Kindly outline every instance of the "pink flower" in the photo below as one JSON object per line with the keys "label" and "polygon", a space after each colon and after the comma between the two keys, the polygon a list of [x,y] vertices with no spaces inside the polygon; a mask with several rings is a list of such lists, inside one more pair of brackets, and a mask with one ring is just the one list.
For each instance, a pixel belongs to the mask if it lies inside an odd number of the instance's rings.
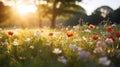
{"label": "pink flower", "polygon": [[105,46],[105,42],[98,41],[96,45],[96,47],[100,47],[104,48]]}
{"label": "pink flower", "polygon": [[113,40],[111,38],[107,38],[105,41],[105,43],[109,44],[113,44]]}
{"label": "pink flower", "polygon": [[103,51],[103,49],[99,47],[95,48],[93,52],[96,53],[102,53]]}

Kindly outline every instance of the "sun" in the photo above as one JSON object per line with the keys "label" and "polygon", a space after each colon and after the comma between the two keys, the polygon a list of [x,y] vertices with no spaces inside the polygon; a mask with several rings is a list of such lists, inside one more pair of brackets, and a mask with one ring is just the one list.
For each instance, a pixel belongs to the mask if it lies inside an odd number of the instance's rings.
{"label": "sun", "polygon": [[38,8],[34,5],[28,5],[20,4],[22,5],[17,5],[16,8],[17,12],[21,14],[22,15],[24,15],[30,13],[35,13],[37,9]]}

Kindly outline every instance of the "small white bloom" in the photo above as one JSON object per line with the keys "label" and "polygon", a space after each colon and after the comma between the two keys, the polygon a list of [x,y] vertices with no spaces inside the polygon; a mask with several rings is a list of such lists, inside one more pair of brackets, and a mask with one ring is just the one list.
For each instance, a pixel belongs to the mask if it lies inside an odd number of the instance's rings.
{"label": "small white bloom", "polygon": [[87,29],[85,30],[84,31],[84,32],[91,33],[91,30]]}
{"label": "small white bloom", "polygon": [[99,59],[99,63],[105,65],[109,65],[111,63],[110,59],[109,61],[107,57],[102,57],[100,58]]}
{"label": "small white bloom", "polygon": [[83,38],[82,36],[83,40],[87,41],[87,39],[84,35]]}
{"label": "small white bloom", "polygon": [[13,41],[13,45],[16,46],[20,45],[19,44],[17,41]]}
{"label": "small white bloom", "polygon": [[25,42],[29,42],[31,39],[30,38],[26,38],[25,41]]}
{"label": "small white bloom", "polygon": [[60,62],[64,63],[65,65],[67,62],[67,61],[64,56],[60,56],[57,60]]}
{"label": "small white bloom", "polygon": [[58,54],[62,53],[62,50],[58,49],[60,48],[55,48],[53,51],[53,53]]}
{"label": "small white bloom", "polygon": [[51,46],[51,44],[50,43],[46,43],[46,46]]}
{"label": "small white bloom", "polygon": [[34,46],[30,46],[29,48],[34,49]]}
{"label": "small white bloom", "polygon": [[97,29],[99,29],[98,25],[96,28]]}
{"label": "small white bloom", "polygon": [[34,33],[34,37],[38,37],[41,36],[40,32],[38,31]]}

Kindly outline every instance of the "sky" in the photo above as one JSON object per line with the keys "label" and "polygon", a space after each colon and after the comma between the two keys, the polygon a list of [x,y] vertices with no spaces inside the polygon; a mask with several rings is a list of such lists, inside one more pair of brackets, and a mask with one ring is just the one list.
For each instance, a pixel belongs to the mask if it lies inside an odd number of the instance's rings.
{"label": "sky", "polygon": [[95,12],[93,11],[99,7],[104,6],[102,5],[108,6],[115,10],[116,9],[119,7],[120,7],[120,0],[84,0],[78,4],[80,5],[86,10],[87,14],[87,15],[91,15],[92,12]]}

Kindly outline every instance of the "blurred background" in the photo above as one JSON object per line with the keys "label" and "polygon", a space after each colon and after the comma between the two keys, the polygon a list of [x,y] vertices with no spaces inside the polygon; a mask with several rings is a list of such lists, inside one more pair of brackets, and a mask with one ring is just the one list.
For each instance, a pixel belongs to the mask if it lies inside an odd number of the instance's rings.
{"label": "blurred background", "polygon": [[84,24],[92,24],[96,25],[109,24],[120,24],[120,0],[0,0],[0,28],[37,28],[47,26],[49,26],[53,28],[60,26],[72,26],[80,24],[78,25],[82,26]]}

